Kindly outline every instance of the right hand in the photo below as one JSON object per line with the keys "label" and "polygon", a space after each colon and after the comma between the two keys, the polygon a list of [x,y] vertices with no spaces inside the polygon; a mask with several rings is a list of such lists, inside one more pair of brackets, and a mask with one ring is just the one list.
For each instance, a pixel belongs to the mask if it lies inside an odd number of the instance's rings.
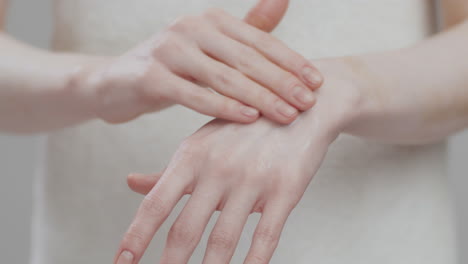
{"label": "right hand", "polygon": [[[91,64],[80,72],[78,82],[94,95],[93,110],[98,117],[110,123],[122,123],[133,119],[142,114],[156,111],[173,104],[180,104],[206,115],[242,123],[249,123],[256,120],[260,113],[272,120],[284,124],[292,122],[298,116],[298,110],[307,110],[315,104],[314,90],[322,84],[321,75],[310,62],[267,33],[232,16],[221,10],[211,9],[200,16],[186,16],[179,19],[164,31],[116,59],[105,59],[101,62]],[[249,12],[246,21],[265,30],[272,30],[285,13],[288,0],[279,1],[261,0],[258,5]],[[215,93],[205,87],[210,87]]]}

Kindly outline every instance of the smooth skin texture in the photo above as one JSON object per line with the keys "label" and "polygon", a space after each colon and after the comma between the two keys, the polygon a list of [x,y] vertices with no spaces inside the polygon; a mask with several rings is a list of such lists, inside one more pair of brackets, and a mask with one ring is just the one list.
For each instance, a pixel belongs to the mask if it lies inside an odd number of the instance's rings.
{"label": "smooth skin texture", "polygon": [[348,102],[356,100],[353,93],[343,94],[340,89],[351,91],[353,87],[347,87],[347,83],[341,81],[340,76],[334,76],[334,67],[330,66],[332,72],[322,71],[325,75],[326,81],[318,93],[320,97],[313,111],[304,112],[295,122],[288,126],[277,125],[263,118],[248,126],[219,120],[213,120],[183,142],[162,176],[130,175],[128,181],[132,189],[147,194],[123,240],[119,252],[124,256],[116,257],[116,264],[138,263],[155,233],[184,194],[192,195],[183,210],[171,227],[160,263],[187,263],[198,243],[212,214],[217,210],[222,211],[209,238],[203,263],[229,263],[237,244],[247,218],[252,213],[261,213],[262,216],[254,234],[252,246],[245,263],[268,263],[279,240],[280,234],[287,218],[301,197],[324,157],[328,146],[337,135],[337,120],[352,112],[348,107]]}
{"label": "smooth skin texture", "polygon": [[[247,123],[255,121],[261,114],[278,123],[287,124],[293,121],[301,111],[309,109],[316,103],[313,91],[321,85],[322,77],[309,61],[263,30],[271,30],[278,24],[287,8],[288,0],[281,0],[280,6],[272,5],[270,0],[261,0],[246,17],[252,26],[219,9],[212,9],[199,16],[188,16],[177,19],[171,26],[119,57],[100,57],[52,52],[34,48],[14,40],[4,32],[0,32],[0,131],[17,133],[40,132],[58,129],[96,118],[112,123],[123,123],[134,119],[142,114],[154,112],[175,104],[181,104],[203,114],[238,122]],[[6,1],[0,0],[1,14],[5,12]]]}
{"label": "smooth skin texture", "polygon": [[[220,210],[221,214],[210,236],[203,264],[222,264],[229,263],[248,215],[255,212],[263,214],[252,239],[252,244],[244,264],[269,263],[280,238],[282,229],[291,211],[300,200],[305,190],[320,166],[329,146],[340,133],[347,133],[391,144],[425,144],[439,141],[468,126],[468,20],[459,24],[412,47],[404,49],[360,56],[319,60],[314,62],[326,80],[317,94],[317,104],[288,126],[281,126],[264,119],[248,125],[238,124],[215,120],[207,124],[183,142],[164,172],[151,175],[132,174],[128,178],[128,184],[135,191],[146,195],[134,219],[122,241],[114,263],[123,264],[138,263],[153,236],[183,195],[191,195],[189,200],[171,228],[160,263],[187,263],[203,232],[210,217],[215,210]],[[453,1],[451,7],[458,12],[457,1]],[[131,258],[118,257],[121,253]]]}

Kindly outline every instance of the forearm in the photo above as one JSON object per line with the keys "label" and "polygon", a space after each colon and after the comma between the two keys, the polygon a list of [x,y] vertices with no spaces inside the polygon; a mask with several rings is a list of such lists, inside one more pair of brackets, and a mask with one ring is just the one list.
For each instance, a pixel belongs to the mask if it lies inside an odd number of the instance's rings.
{"label": "forearm", "polygon": [[356,78],[355,82],[361,96],[361,99],[355,110],[357,114],[345,129],[346,132],[356,135],[398,144],[422,144],[440,140],[466,127],[468,122],[468,23],[464,23],[448,31],[440,34],[423,42],[416,46],[406,49],[377,54],[346,58],[342,60],[351,70]]}
{"label": "forearm", "polygon": [[83,64],[99,58],[93,58],[82,55],[60,54],[37,49],[23,44],[9,37],[5,34],[0,33],[0,131],[19,133],[25,133],[45,131],[60,128],[78,123],[94,117],[90,107],[91,95],[83,91],[74,88],[73,82],[74,76]]}

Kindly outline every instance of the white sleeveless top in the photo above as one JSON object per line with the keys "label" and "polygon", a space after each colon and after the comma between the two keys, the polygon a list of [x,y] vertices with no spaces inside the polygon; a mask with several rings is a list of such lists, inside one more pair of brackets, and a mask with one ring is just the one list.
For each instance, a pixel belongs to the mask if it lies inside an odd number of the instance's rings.
{"label": "white sleeveless top", "polygon": [[[456,264],[456,255],[451,204],[448,193],[445,166],[445,143],[415,148],[377,144],[348,136],[341,136],[332,146],[319,172],[315,177],[297,208],[290,216],[272,263],[373,264],[377,263],[406,264]],[[111,125],[95,121],[54,133],[48,136],[44,167],[37,180],[34,212],[32,264],[111,263],[121,238],[133,218],[142,196],[132,193],[126,185],[126,175],[131,172],[157,172],[164,167],[182,139],[211,119],[184,108],[176,106],[162,112],[148,115],[127,124]],[[309,58],[346,55],[397,48],[413,44],[433,32],[435,23],[435,7],[433,1],[419,0],[358,0],[350,1],[328,0],[292,0],[288,14],[274,34],[293,48]],[[120,54],[163,28],[179,16],[190,13],[197,14],[210,7],[221,7],[241,18],[255,1],[245,0],[55,0],[56,27],[54,49],[94,54]],[[141,263],[156,263],[164,246],[167,231],[180,209],[180,205],[158,233]],[[241,263],[250,244],[251,235],[259,217],[251,215],[232,263]],[[206,245],[206,233],[191,262],[200,264]]]}

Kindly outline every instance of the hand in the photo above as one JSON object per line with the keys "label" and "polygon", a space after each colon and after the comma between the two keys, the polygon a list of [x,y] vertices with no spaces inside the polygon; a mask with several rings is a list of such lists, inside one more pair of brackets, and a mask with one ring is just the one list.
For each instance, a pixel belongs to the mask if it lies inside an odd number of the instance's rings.
{"label": "hand", "polygon": [[327,81],[317,94],[318,98],[317,105],[312,109],[304,113],[293,123],[288,126],[280,126],[266,119],[262,119],[252,124],[246,125],[218,120],[210,122],[183,142],[164,172],[153,176],[134,175],[129,177],[129,184],[134,190],[147,195],[141,205],[134,220],[122,241],[116,259],[117,264],[138,263],[155,233],[184,194],[190,194],[190,198],[169,232],[161,263],[187,263],[199,241],[210,218],[215,210],[222,211],[210,236],[203,264],[228,264],[231,259],[248,216],[254,212],[262,213],[262,217],[256,229],[251,247],[244,263],[268,263],[277,245],[281,231],[291,211],[299,201],[312,178],[321,164],[329,145],[352,118],[353,109],[359,102],[358,94],[342,65],[331,60],[318,63]]}
{"label": "hand", "polygon": [[[259,111],[270,119],[283,124],[291,123],[298,114],[298,110],[307,110],[315,104],[315,98],[312,91],[321,85],[322,79],[315,67],[307,60],[267,33],[231,16],[222,10],[211,9],[201,16],[187,16],[179,19],[164,31],[125,54],[115,59],[105,59],[101,62],[90,64],[80,72],[77,83],[93,91],[96,95],[95,111],[100,118],[112,123],[126,122],[144,113],[156,111],[175,103],[183,105],[204,114],[237,122],[248,123],[255,121],[259,116]],[[274,5],[269,0],[262,0],[249,14],[245,20],[268,31],[277,24],[286,10],[288,0],[276,1]],[[209,86],[215,93],[204,87]]]}

